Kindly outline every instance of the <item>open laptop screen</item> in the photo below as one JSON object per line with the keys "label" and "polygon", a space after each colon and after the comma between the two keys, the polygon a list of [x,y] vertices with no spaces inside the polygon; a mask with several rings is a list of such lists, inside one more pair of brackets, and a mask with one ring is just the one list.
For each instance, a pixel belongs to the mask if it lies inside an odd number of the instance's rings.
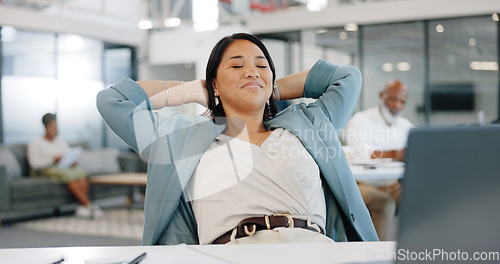
{"label": "open laptop screen", "polygon": [[[468,263],[472,260],[479,260],[483,263],[493,260],[498,263],[500,250],[500,126],[477,126],[469,127],[418,128],[411,131],[408,142],[408,148],[406,156],[406,168],[400,207],[397,260],[427,260],[442,261],[450,263],[467,258],[463,263]],[[428,259],[428,255],[436,258]]]}

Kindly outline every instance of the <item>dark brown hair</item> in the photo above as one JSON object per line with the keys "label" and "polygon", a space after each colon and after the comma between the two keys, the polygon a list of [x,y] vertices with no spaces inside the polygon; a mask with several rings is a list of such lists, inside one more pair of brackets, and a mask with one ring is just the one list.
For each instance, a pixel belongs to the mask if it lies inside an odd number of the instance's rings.
{"label": "dark brown hair", "polygon": [[51,113],[46,113],[42,118],[42,123],[43,123],[46,128],[48,124],[53,121],[56,120],[56,115]]}

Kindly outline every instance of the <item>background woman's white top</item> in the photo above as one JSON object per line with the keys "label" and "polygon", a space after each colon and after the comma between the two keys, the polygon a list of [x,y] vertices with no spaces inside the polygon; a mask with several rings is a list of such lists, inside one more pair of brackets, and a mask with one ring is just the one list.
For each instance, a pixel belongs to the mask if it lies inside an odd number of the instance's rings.
{"label": "background woman's white top", "polygon": [[42,136],[41,136],[31,141],[28,147],[28,158],[31,168],[36,170],[45,168],[53,164],[56,157],[62,156],[69,148],[69,145],[63,140],[57,137],[50,141],[46,139]]}

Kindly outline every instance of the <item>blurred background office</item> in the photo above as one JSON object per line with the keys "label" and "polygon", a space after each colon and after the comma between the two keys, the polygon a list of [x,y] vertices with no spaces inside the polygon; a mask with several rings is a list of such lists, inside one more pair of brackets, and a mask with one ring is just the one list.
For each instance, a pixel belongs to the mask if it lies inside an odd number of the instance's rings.
{"label": "blurred background office", "polygon": [[[319,57],[340,64],[351,64],[359,67],[364,75],[363,90],[357,110],[361,110],[378,105],[378,92],[388,78],[399,78],[409,87],[409,98],[404,115],[416,125],[467,124],[497,120],[499,116],[499,76],[498,72],[499,20],[500,2],[493,0],[464,1],[442,0],[400,0],[396,1],[330,0],[99,0],[74,1],[0,0],[1,52],[1,74],[0,141],[4,143],[25,142],[43,132],[38,119],[45,112],[58,112],[61,136],[70,142],[89,141],[93,147],[116,146],[127,149],[103,124],[95,108],[95,93],[125,76],[141,79],[189,79],[203,78],[209,50],[220,37],[236,31],[246,31],[259,35],[268,46],[275,60],[278,77],[310,67]],[[184,106],[182,110],[195,113],[201,110],[193,106]]]}
{"label": "blurred background office", "polygon": [[[235,32],[249,32],[257,35],[263,40],[273,57],[278,77],[310,68],[319,58],[343,65],[356,65],[363,73],[363,88],[357,111],[364,110],[378,105],[380,89],[388,79],[399,79],[409,88],[404,116],[417,126],[465,125],[491,122],[500,118],[500,80],[498,63],[500,54],[500,0],[457,1],[453,0],[0,0],[0,144],[28,143],[33,138],[44,133],[39,118],[46,112],[57,113],[60,136],[69,143],[86,142],[92,148],[115,147],[126,153],[130,149],[104,124],[95,107],[95,94],[126,76],[136,79],[185,80],[204,78],[205,67],[211,48],[222,37]],[[200,106],[187,104],[173,109],[161,110],[166,114],[176,109],[192,115],[203,112]]]}

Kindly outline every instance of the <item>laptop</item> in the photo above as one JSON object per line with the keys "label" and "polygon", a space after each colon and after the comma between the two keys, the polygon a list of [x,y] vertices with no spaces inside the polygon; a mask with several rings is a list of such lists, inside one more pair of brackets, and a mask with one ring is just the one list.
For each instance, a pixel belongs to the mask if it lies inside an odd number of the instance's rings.
{"label": "laptop", "polygon": [[485,263],[500,262],[500,125],[490,125],[488,126],[472,126],[425,128],[417,128],[410,132],[406,157],[406,167],[400,206],[399,226],[396,256],[396,263],[409,261],[416,262],[428,261],[454,263],[458,262],[467,263],[474,261]]}

